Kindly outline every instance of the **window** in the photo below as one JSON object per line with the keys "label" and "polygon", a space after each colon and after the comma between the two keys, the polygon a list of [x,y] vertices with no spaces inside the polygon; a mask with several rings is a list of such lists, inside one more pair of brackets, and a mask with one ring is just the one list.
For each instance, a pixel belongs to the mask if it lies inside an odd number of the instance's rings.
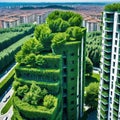
{"label": "window", "polygon": [[75,110],[73,109],[75,108],[71,108],[71,111]]}
{"label": "window", "polygon": [[75,70],[72,68],[71,71],[72,72]]}
{"label": "window", "polygon": [[117,40],[115,40],[115,45],[117,45]]}
{"label": "window", "polygon": [[73,90],[76,88],[74,87],[70,88]]}
{"label": "window", "polygon": [[118,38],[118,33],[116,33],[116,38]]}
{"label": "window", "polygon": [[74,60],[70,63],[74,64]]}
{"label": "window", "polygon": [[71,53],[71,56],[74,56],[74,53]]}
{"label": "window", "polygon": [[115,62],[113,62],[113,66],[115,67]]}
{"label": "window", "polygon": [[71,93],[71,96],[75,95],[73,94],[75,93]]}
{"label": "window", "polygon": [[114,52],[116,52],[116,46],[114,49]]}
{"label": "window", "polygon": [[71,80],[74,80],[74,78],[71,78]]}
{"label": "window", "polygon": [[112,69],[112,73],[114,73],[114,69]]}
{"label": "window", "polygon": [[66,83],[67,82],[67,78],[65,77],[63,77],[63,82]]}
{"label": "window", "polygon": [[116,59],[116,55],[114,55],[114,59]]}
{"label": "window", "polygon": [[74,104],[74,101],[71,101],[71,104]]}

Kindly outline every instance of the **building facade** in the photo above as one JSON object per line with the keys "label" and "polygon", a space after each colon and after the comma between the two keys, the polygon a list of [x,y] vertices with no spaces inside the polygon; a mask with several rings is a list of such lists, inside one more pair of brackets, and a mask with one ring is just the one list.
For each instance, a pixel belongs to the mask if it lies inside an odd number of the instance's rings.
{"label": "building facade", "polygon": [[110,12],[104,11],[103,14],[103,24],[102,43],[102,49],[101,68],[101,75],[100,88],[98,106],[98,120],[120,120],[120,12]]}

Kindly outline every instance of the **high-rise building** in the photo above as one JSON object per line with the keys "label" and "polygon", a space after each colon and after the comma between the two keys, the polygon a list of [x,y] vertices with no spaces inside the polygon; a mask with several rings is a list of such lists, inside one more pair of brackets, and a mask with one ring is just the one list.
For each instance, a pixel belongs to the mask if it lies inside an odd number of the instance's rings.
{"label": "high-rise building", "polygon": [[[29,54],[30,49],[33,49],[32,51],[35,51],[37,47],[39,49],[38,45],[39,45],[37,40],[33,40],[31,43],[32,48],[27,43],[25,47],[21,49],[27,52],[27,59],[24,60],[26,57],[24,52],[23,56],[21,60],[21,52],[20,55],[18,53],[18,61],[22,61],[16,68],[16,76],[15,78],[17,82],[20,82],[20,87],[17,87],[16,94],[14,98],[13,106],[14,106],[14,115],[13,117],[18,119],[18,115],[20,119],[20,115],[21,116],[26,119],[33,120],[31,119],[48,120],[80,120],[80,119],[83,115],[84,92],[85,66],[85,53],[86,33],[86,29],[82,27],[78,27],[74,26],[76,27],[70,27],[69,30],[69,34],[66,33],[55,33],[55,35],[56,41],[54,41],[57,45],[53,47],[52,46],[50,47],[51,42],[47,42],[46,44],[42,41],[45,48],[46,48],[43,52],[43,53],[39,51],[35,52],[35,54],[30,55],[31,57],[29,58]],[[57,98],[56,99],[55,103],[52,108],[48,109],[49,108],[44,107],[44,105],[40,103],[38,107],[35,108],[31,103],[30,101],[26,102],[25,94],[24,96],[23,93],[21,98],[21,93],[19,93],[19,89],[24,88],[26,88],[25,84],[29,87],[31,86],[32,82],[41,87],[41,89],[47,89],[48,93],[53,95]],[[47,27],[48,32],[45,31],[40,33],[40,31],[37,32],[41,26],[41,32],[46,26],[47,25],[42,25],[37,27],[35,32],[36,36],[43,34],[44,35],[41,35],[46,37],[50,34],[46,33],[49,32],[49,28]],[[38,59],[37,64],[38,62],[37,66],[35,66],[36,62],[33,62],[37,59]],[[29,97],[29,94],[33,94],[33,98],[34,97],[33,93],[26,93]],[[72,35],[74,36],[72,37],[68,37],[68,35]],[[28,89],[30,90],[32,89],[34,85]],[[26,65],[27,60],[28,61],[30,62]],[[58,12],[54,12],[55,14],[60,12],[56,11]],[[67,39],[64,43],[64,41],[67,37]],[[34,43],[38,43],[35,46]],[[73,14],[71,13],[67,12],[69,13],[67,14]],[[63,38],[63,35],[67,35],[65,36]],[[15,113],[18,113],[17,116]],[[52,39],[52,43],[53,45],[53,41]],[[58,34],[57,38],[56,35]],[[29,61],[34,60],[31,62]],[[41,54],[38,53],[40,52]],[[43,62],[40,61],[45,61]],[[27,107],[24,106],[29,106]]]}
{"label": "high-rise building", "polygon": [[103,13],[103,25],[102,42],[102,46],[101,69],[101,73],[100,90],[99,94],[98,111],[98,120],[120,120],[120,12],[116,11],[118,10],[118,5],[120,9],[120,4],[112,4],[114,5],[109,5],[105,7],[105,9]]}

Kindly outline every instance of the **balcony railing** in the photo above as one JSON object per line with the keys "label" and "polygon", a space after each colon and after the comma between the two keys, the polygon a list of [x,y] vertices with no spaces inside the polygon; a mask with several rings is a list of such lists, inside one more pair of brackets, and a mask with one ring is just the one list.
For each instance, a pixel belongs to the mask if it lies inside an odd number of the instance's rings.
{"label": "balcony railing", "polygon": [[104,87],[107,91],[109,89],[109,85],[107,84],[103,84],[103,89]]}
{"label": "balcony railing", "polygon": [[111,59],[111,54],[106,54],[105,52],[104,57],[107,59]]}
{"label": "balcony railing", "polygon": [[105,18],[105,21],[114,21],[114,19],[112,18]]}
{"label": "balcony railing", "polygon": [[118,111],[119,110],[119,106],[114,104],[113,107],[114,109]]}
{"label": "balcony railing", "polygon": [[108,104],[108,100],[102,97],[101,101],[102,101],[103,104],[107,105]]}
{"label": "balcony railing", "polygon": [[117,88],[115,91],[116,94],[120,95],[120,92]]}
{"label": "balcony railing", "polygon": [[105,47],[104,50],[105,51],[110,53],[111,52],[111,48],[109,47]]}
{"label": "balcony railing", "polygon": [[117,103],[119,103],[119,99],[115,98],[114,97],[114,101]]}
{"label": "balcony railing", "polygon": [[108,97],[109,96],[108,92],[103,91],[101,94],[105,97]]}
{"label": "balcony railing", "polygon": [[112,45],[112,42],[110,41],[105,41],[105,45],[110,46]]}
{"label": "balcony railing", "polygon": [[116,116],[118,116],[118,114],[114,109],[113,114]]}
{"label": "balcony railing", "polygon": [[113,27],[112,26],[110,27],[105,27],[105,30],[112,31],[113,31]]}
{"label": "balcony railing", "polygon": [[101,106],[103,110],[104,111],[108,111],[108,107],[105,105],[101,104]]}
{"label": "balcony railing", "polygon": [[101,108],[100,113],[101,111],[101,115],[103,118],[107,118],[106,112],[104,112]]}
{"label": "balcony railing", "polygon": [[120,83],[116,82],[116,85],[119,89],[120,87]]}
{"label": "balcony railing", "polygon": [[110,65],[111,62],[107,60],[104,60],[104,62],[106,65]]}
{"label": "balcony railing", "polygon": [[105,35],[105,38],[112,38],[112,35]]}
{"label": "balcony railing", "polygon": [[105,75],[103,75],[103,79],[106,81],[109,81],[110,79],[110,77]]}
{"label": "balcony railing", "polygon": [[110,72],[110,68],[106,67],[103,67],[104,71],[106,71],[108,74]]}

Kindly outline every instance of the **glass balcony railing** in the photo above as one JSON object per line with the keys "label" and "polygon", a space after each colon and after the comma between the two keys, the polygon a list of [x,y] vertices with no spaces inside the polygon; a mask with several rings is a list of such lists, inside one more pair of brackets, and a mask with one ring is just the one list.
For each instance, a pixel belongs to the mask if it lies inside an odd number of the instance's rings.
{"label": "glass balcony railing", "polygon": [[109,97],[109,93],[104,91],[101,93],[104,97]]}
{"label": "glass balcony railing", "polygon": [[105,21],[114,21],[114,19],[112,18],[105,18]]}
{"label": "glass balcony railing", "polygon": [[109,89],[109,85],[107,84],[103,84],[103,89],[104,87],[107,91]]}
{"label": "glass balcony railing", "polygon": [[120,90],[116,89],[115,92],[116,94],[120,95]]}
{"label": "glass balcony railing", "polygon": [[114,101],[117,103],[119,103],[119,99],[115,98],[114,97]]}
{"label": "glass balcony railing", "polygon": [[104,71],[108,73],[110,72],[110,68],[108,67],[103,67]]}
{"label": "glass balcony railing", "polygon": [[111,59],[111,54],[106,54],[105,52],[104,57],[107,59]]}
{"label": "glass balcony railing", "polygon": [[104,105],[107,105],[108,104],[108,100],[102,97],[102,99],[101,100]]}
{"label": "glass balcony railing", "polygon": [[120,87],[120,83],[116,82],[116,85],[119,89]]}
{"label": "glass balcony railing", "polygon": [[112,42],[110,41],[105,41],[105,43],[104,44],[108,46],[111,46],[112,44]]}
{"label": "glass balcony railing", "polygon": [[110,79],[110,77],[105,75],[103,75],[103,79],[106,81],[109,81]]}
{"label": "glass balcony railing", "polygon": [[114,109],[118,111],[119,110],[119,106],[114,104],[113,107]]}
{"label": "glass balcony railing", "polygon": [[116,116],[118,116],[118,114],[114,109],[113,114]]}
{"label": "glass balcony railing", "polygon": [[105,38],[112,38],[112,35],[105,35]]}
{"label": "glass balcony railing", "polygon": [[113,27],[112,26],[110,27],[105,27],[105,30],[112,31],[113,31]]}
{"label": "glass balcony railing", "polygon": [[101,104],[101,109],[102,107],[103,111],[108,111],[108,107],[105,105]]}
{"label": "glass balcony railing", "polygon": [[101,109],[100,111],[101,115],[103,118],[107,118],[107,116],[106,112]]}
{"label": "glass balcony railing", "polygon": [[104,60],[104,64],[109,65],[110,65],[111,62],[107,60]]}
{"label": "glass balcony railing", "polygon": [[110,53],[111,52],[111,48],[109,47],[105,47],[104,50],[105,51]]}
{"label": "glass balcony railing", "polygon": [[120,74],[117,74],[118,78],[120,78]]}

